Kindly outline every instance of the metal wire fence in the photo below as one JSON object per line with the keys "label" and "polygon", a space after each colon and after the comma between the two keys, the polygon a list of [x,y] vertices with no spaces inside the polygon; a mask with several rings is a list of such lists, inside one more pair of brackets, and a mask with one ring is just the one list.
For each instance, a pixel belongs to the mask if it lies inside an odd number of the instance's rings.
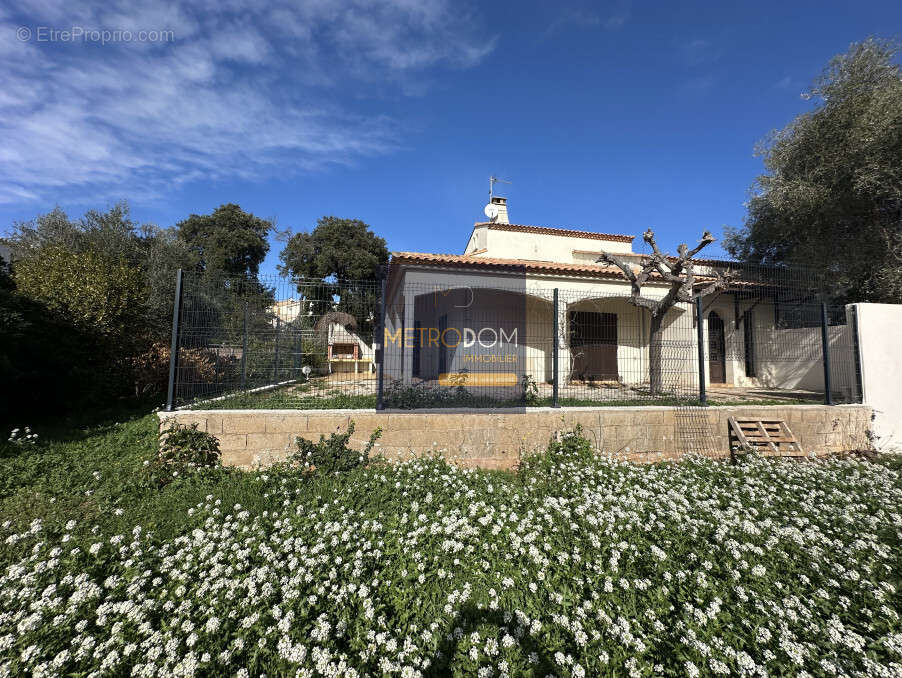
{"label": "metal wire fence", "polygon": [[[824,304],[802,274],[756,267],[745,270],[727,288],[689,303],[677,302],[655,323],[647,309],[632,305],[624,284],[537,280],[522,276],[453,278],[393,271],[382,281],[293,280],[279,277],[233,279],[181,273],[174,318],[169,407],[299,409],[571,406],[605,404],[655,404],[857,402],[860,396],[854,314],[841,305]],[[649,292],[663,297],[665,287]]]}

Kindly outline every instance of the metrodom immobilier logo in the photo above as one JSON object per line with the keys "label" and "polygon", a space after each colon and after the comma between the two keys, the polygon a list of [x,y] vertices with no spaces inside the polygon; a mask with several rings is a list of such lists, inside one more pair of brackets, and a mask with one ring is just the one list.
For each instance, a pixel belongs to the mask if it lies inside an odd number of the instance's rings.
{"label": "metrodom immobilier logo", "polygon": [[[452,371],[438,373],[439,384],[445,386],[515,386],[518,382],[518,368],[520,361],[518,328],[490,327],[452,327],[416,327],[398,328],[392,331],[385,327],[384,338],[386,347],[392,345],[399,349],[411,349],[417,351],[434,351],[452,355],[454,363],[468,371]],[[517,371],[499,371],[504,369]]]}

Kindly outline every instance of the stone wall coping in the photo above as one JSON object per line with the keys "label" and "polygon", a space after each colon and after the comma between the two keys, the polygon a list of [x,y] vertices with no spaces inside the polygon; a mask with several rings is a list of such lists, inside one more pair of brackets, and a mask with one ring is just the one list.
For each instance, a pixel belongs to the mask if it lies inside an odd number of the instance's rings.
{"label": "stone wall coping", "polygon": [[[180,415],[203,416],[244,415],[248,416],[257,414],[276,415],[284,416],[294,414],[307,416],[350,415],[373,415],[388,414],[392,415],[455,414],[482,415],[532,413],[543,414],[574,412],[626,412],[677,411],[682,410],[686,406],[637,405],[635,406],[572,406],[555,408],[551,407],[479,408],[445,408],[389,409],[378,410],[370,409],[225,409],[157,411],[158,418],[165,419]],[[757,405],[713,405],[703,408],[708,411],[724,411],[734,409],[764,409],[773,408],[777,410],[787,408],[806,410],[814,410],[823,408],[838,409],[870,409],[871,406],[857,403],[832,405],[817,404]]]}

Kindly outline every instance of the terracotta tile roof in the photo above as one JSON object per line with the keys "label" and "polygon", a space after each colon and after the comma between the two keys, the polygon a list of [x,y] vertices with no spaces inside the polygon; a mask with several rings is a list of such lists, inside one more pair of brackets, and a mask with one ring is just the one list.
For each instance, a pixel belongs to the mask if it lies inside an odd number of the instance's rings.
{"label": "terracotta tile roof", "polygon": [[580,230],[541,226],[514,224],[505,224],[493,222],[476,222],[475,227],[487,226],[490,230],[511,231],[555,235],[569,237],[575,237],[608,241],[613,241],[630,243],[634,240],[635,236],[616,234],[607,234]]}
{"label": "terracotta tile roof", "polygon": [[[626,280],[622,272],[616,267],[585,263],[571,263],[486,257],[480,256],[409,252],[392,252],[391,264],[430,264],[472,268],[484,268],[513,271],[526,271],[537,273]],[[761,283],[738,280],[732,280],[728,288],[764,286]],[[700,285],[712,281],[712,277],[696,273],[696,284]],[[649,282],[663,283],[654,273]],[[639,265],[633,268],[638,271]]]}
{"label": "terracotta tile roof", "polygon": [[485,257],[479,256],[424,253],[414,252],[393,252],[392,257],[392,264],[436,264],[463,267],[492,268],[514,270],[526,270],[530,272],[624,279],[622,272],[614,266],[606,266],[591,264],[569,263]]}

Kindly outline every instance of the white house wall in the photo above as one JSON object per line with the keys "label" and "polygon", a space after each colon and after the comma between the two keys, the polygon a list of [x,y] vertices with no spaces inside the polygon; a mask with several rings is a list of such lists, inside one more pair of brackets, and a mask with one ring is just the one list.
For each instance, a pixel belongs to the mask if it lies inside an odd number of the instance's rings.
{"label": "white house wall", "polygon": [[570,263],[577,262],[586,263],[585,255],[574,256],[574,251],[599,251],[604,250],[614,253],[631,253],[631,243],[613,240],[603,240],[573,236],[510,230],[499,230],[486,227],[478,227],[467,248],[467,252],[484,249],[478,256],[530,260],[562,262]]}
{"label": "white house wall", "polygon": [[902,305],[860,303],[854,305],[857,315],[863,403],[873,407],[874,415],[872,430],[876,436],[875,445],[879,450],[902,452],[902,352],[898,346],[902,331]]}
{"label": "white house wall", "polygon": [[553,367],[551,358],[553,353],[553,306],[550,300],[532,296],[527,296],[526,311],[526,345],[525,349],[526,371],[536,382],[551,382],[553,377]]}
{"label": "white house wall", "polygon": [[[824,388],[821,328],[806,328],[776,329],[772,327],[762,329],[758,346],[760,381],[762,385],[788,389],[797,389],[821,392]],[[831,383],[833,391],[851,395],[854,388],[853,376],[847,367],[849,363],[848,347],[851,336],[849,326],[834,326],[827,328],[833,361],[831,365]]]}
{"label": "white house wall", "polygon": [[[531,298],[552,301],[554,287],[559,289],[561,341],[559,353],[559,370],[562,383],[570,377],[571,354],[566,342],[568,314],[570,310],[582,310],[616,314],[618,330],[617,364],[620,381],[626,384],[638,386],[648,383],[649,358],[648,343],[650,313],[631,304],[627,299],[630,287],[625,282],[554,278],[550,276],[528,276],[527,291]],[[665,388],[685,390],[697,387],[697,362],[690,306],[681,304],[667,312],[662,328],[662,340],[664,344],[662,367]],[[537,302],[527,306],[527,334],[531,337],[547,333],[550,338],[552,322],[550,305],[545,307],[544,316],[542,302]],[[550,345],[546,351],[528,351],[529,360],[527,364],[529,372],[537,381],[549,381],[552,373]],[[666,288],[650,286],[643,290],[649,298],[662,298],[666,293]]]}
{"label": "white house wall", "polygon": [[[588,310],[616,314],[618,319],[617,363],[620,380],[626,384],[639,386],[648,383],[649,360],[648,339],[650,314],[628,303],[629,286],[625,281],[578,278],[530,274],[525,276],[438,269],[412,269],[404,272],[411,290],[430,285],[437,288],[471,285],[475,275],[481,285],[497,284],[498,288],[523,291],[526,295],[525,371],[539,383],[552,380],[552,301],[554,288],[559,290],[559,310],[560,346],[559,371],[562,384],[570,377],[571,355],[566,341],[569,310]],[[740,316],[754,304],[753,318],[756,347],[756,377],[745,375],[745,338],[743,325],[736,326],[736,306],[730,293],[706,301],[703,333],[706,358],[704,368],[706,383],[710,383],[708,340],[708,317],[715,310],[724,322],[726,383],[741,386],[756,386],[782,389],[823,390],[820,328],[776,329],[773,302],[739,301]],[[661,328],[664,345],[662,372],[665,389],[679,391],[696,389],[698,384],[697,336],[692,305],[681,303],[669,311]],[[829,327],[830,345],[835,357],[831,374],[834,391],[854,396],[856,381],[850,357],[851,333],[847,325]],[[666,294],[667,286],[646,286],[642,293],[649,298],[658,299]],[[405,306],[409,323],[413,315],[412,301],[397,299],[395,306],[398,315]],[[409,378],[412,366],[412,351],[405,350],[402,373]],[[392,379],[400,376],[402,367],[399,363],[387,372]],[[489,237],[518,235],[514,233],[488,231]],[[389,318],[389,327],[397,327],[401,320]]]}
{"label": "white house wall", "polygon": [[[745,372],[745,333],[742,324],[736,327],[736,309],[731,295],[723,294],[705,309],[704,339],[706,354],[705,374],[706,382],[710,383],[708,344],[709,318],[711,311],[716,311],[724,323],[726,349],[725,353],[726,383],[741,386],[758,386],[770,388],[815,391],[824,391],[821,327],[813,327],[780,329],[775,326],[773,302],[757,303],[753,300],[744,300],[739,303],[740,317],[752,306],[755,349],[756,375],[749,378]],[[847,398],[854,398],[855,378],[851,353],[851,331],[848,324],[827,328],[833,359],[831,366],[831,384],[833,392],[842,394]]]}

